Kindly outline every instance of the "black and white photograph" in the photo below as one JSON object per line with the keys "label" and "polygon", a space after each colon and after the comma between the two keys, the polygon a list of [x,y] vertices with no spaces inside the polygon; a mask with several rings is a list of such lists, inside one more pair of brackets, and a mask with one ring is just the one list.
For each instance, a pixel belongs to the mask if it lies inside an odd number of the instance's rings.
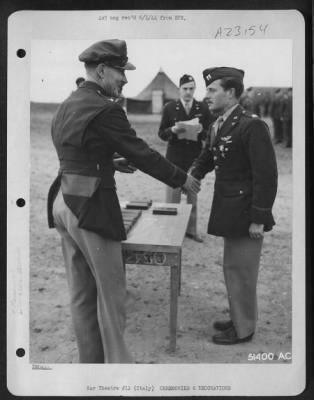
{"label": "black and white photograph", "polygon": [[10,16],[8,24],[8,251],[7,300],[8,328],[8,389],[15,395],[109,396],[213,396],[297,395],[305,388],[305,207],[305,171],[301,156],[305,151],[305,79],[304,20],[297,10],[248,11],[226,10],[96,10],[88,11],[20,11]]}

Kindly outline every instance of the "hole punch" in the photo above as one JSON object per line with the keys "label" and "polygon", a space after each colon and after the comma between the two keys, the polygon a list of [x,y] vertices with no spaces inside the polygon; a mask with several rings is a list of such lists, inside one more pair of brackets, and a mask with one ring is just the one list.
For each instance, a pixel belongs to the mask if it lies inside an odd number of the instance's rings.
{"label": "hole punch", "polygon": [[21,358],[22,357],[24,357],[25,353],[26,353],[24,348],[18,348],[16,351],[16,355]]}
{"label": "hole punch", "polygon": [[16,202],[17,206],[20,207],[24,207],[26,203],[24,199],[23,198],[19,198]]}
{"label": "hole punch", "polygon": [[26,55],[26,51],[24,49],[21,49],[17,50],[17,56],[20,58],[24,58]]}

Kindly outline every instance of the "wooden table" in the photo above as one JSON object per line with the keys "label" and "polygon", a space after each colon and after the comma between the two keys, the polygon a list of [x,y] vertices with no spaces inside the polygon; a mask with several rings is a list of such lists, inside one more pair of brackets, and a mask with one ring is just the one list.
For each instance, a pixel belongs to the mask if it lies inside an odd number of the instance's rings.
{"label": "wooden table", "polygon": [[[170,279],[170,322],[169,326],[170,334],[170,350],[175,352],[176,346],[177,320],[178,308],[178,296],[180,291],[181,281],[181,260],[182,246],[188,224],[192,206],[188,204],[153,203],[151,207],[147,210],[142,210],[142,214],[131,230],[128,234],[127,240],[122,242],[124,261],[127,264],[150,265],[155,267],[162,266],[168,266],[171,268]],[[177,210],[177,215],[156,215],[151,212],[156,207],[175,207]],[[121,202],[121,207],[125,206],[126,202]]]}

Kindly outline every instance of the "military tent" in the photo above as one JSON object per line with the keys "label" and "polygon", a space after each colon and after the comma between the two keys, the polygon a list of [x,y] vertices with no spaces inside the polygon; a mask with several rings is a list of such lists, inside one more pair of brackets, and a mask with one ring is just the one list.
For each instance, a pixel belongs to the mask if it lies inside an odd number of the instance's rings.
{"label": "military tent", "polygon": [[165,103],[171,100],[177,99],[179,96],[179,89],[167,75],[161,68],[153,79],[136,97],[132,98],[127,98],[127,113],[148,114],[160,114]]}

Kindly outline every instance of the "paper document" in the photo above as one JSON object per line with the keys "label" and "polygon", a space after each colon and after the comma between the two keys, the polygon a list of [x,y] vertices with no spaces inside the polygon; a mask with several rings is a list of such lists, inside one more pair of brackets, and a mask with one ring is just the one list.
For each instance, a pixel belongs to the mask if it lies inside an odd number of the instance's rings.
{"label": "paper document", "polygon": [[186,121],[182,121],[176,122],[176,127],[180,129],[181,130],[182,128],[182,133],[181,131],[177,133],[179,139],[185,139],[197,141],[198,137],[198,133],[199,134],[201,130],[201,126],[199,122],[199,118],[194,118],[194,119]]}

